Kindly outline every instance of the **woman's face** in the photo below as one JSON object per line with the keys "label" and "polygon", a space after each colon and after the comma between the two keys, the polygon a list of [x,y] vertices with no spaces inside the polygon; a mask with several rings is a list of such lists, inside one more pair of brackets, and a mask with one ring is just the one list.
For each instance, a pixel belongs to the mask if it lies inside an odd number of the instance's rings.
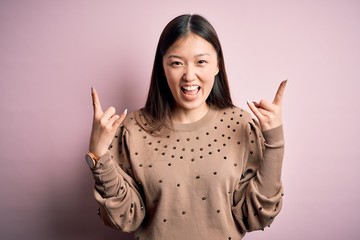
{"label": "woman's face", "polygon": [[208,107],[206,101],[212,89],[216,75],[219,71],[218,67],[217,54],[212,45],[204,39],[197,35],[193,34],[189,34],[176,42],[169,48],[163,58],[163,66],[168,84],[176,103],[176,110],[188,111],[199,110],[207,111]]}

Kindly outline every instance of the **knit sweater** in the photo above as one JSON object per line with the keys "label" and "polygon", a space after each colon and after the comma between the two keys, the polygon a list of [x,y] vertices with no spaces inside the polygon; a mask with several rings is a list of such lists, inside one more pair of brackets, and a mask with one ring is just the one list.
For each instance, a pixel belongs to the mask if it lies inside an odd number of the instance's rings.
{"label": "knit sweater", "polygon": [[283,126],[262,132],[257,123],[248,112],[236,107],[224,109],[211,108],[201,120],[187,124],[174,123],[163,137],[145,130],[149,125],[139,111],[129,114],[118,131],[106,154],[101,157],[96,167],[92,171],[95,181],[95,198],[99,205],[101,219],[107,225],[128,232],[134,232],[135,239],[144,240],[165,240],[203,239],[228,240],[241,239],[246,232],[262,229],[270,225],[281,209],[283,192],[281,181],[281,171],[284,149]]}

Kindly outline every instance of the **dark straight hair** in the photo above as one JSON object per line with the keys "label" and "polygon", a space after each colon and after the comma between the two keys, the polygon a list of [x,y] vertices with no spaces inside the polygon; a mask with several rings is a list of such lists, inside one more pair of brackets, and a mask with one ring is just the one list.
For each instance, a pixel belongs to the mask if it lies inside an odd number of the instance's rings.
{"label": "dark straight hair", "polygon": [[163,67],[163,57],[167,51],[175,42],[191,33],[199,36],[206,40],[213,46],[217,53],[219,73],[215,77],[214,85],[206,101],[210,105],[216,106],[221,109],[234,106],[231,99],[228,81],[225,69],[224,59],[221,45],[216,32],[212,25],[203,17],[199,15],[184,14],[177,17],[170,21],[165,27],[161,35],[157,46],[148,95],[145,106],[142,111],[150,124],[150,131],[158,130],[165,125],[166,127],[170,122],[170,116],[171,110],[174,106],[175,102],[167,82]]}

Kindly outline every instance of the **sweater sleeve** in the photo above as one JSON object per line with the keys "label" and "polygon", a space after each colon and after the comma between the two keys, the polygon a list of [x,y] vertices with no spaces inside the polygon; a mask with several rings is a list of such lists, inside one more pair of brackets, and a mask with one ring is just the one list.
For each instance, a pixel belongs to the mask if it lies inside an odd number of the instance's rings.
{"label": "sweater sleeve", "polygon": [[122,127],[120,127],[109,149],[99,160],[96,167],[92,171],[95,182],[94,196],[99,205],[99,211],[100,217],[105,225],[118,229],[125,232],[131,232],[136,230],[141,224],[145,216],[144,202],[141,195],[141,190],[135,181],[132,175],[127,146],[128,132]]}
{"label": "sweater sleeve", "polygon": [[249,123],[246,130],[246,137],[245,164],[242,176],[240,178],[239,183],[234,192],[234,199],[233,214],[243,231],[263,230],[266,226],[270,226],[274,219],[278,214],[282,206],[283,187],[281,181],[281,172],[284,153],[284,138],[282,125],[276,128],[261,132],[257,122],[255,121]]}

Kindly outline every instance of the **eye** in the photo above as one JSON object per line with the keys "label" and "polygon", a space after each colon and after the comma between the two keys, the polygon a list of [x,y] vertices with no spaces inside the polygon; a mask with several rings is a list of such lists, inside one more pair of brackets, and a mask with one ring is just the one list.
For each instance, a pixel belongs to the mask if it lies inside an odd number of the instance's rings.
{"label": "eye", "polygon": [[200,60],[199,59],[198,64],[203,65],[207,63],[207,61],[205,60]]}
{"label": "eye", "polygon": [[175,66],[176,68],[176,66],[180,66],[183,64],[179,61],[174,61],[170,63],[171,66]]}

